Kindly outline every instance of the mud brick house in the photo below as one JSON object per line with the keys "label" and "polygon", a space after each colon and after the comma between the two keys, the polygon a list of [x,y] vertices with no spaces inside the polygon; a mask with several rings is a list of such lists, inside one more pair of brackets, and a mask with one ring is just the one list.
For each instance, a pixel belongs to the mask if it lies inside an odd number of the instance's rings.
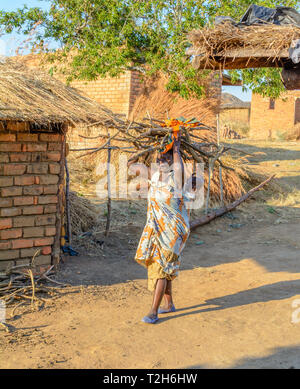
{"label": "mud brick house", "polygon": [[252,93],[250,124],[250,130],[249,137],[256,139],[274,139],[279,138],[282,133],[292,132],[295,127],[300,124],[300,90],[296,90],[292,91],[288,91],[284,93],[277,99],[273,99]]}
{"label": "mud brick house", "polygon": [[101,110],[98,104],[80,95],[77,91],[38,71],[34,71],[8,60],[0,65],[0,270],[5,269],[12,262],[20,264],[29,262],[39,249],[35,259],[35,265],[46,265],[56,263],[59,259],[64,207],[64,164],[66,151],[65,142],[67,130],[81,122],[88,123],[97,122],[101,116]]}
{"label": "mud brick house", "polygon": [[[135,71],[128,71],[118,77],[113,77],[99,78],[93,81],[76,80],[72,82],[71,86],[79,90],[81,93],[113,111],[114,113],[121,114],[131,119],[141,119],[148,109],[155,118],[166,118],[166,110],[170,115],[181,116],[193,114],[192,115],[198,117],[209,126],[216,126],[216,115],[220,109],[222,85],[240,85],[240,80],[233,84],[229,76],[218,71],[212,72],[208,80],[207,85],[208,97],[202,100],[194,99],[186,100],[166,91],[164,85],[164,81],[161,79],[142,80],[139,72]],[[90,137],[97,136],[98,132],[97,128],[82,126],[78,125],[74,131],[68,133],[67,138],[70,148],[96,147],[100,143],[96,138],[87,140],[79,136],[81,135]],[[46,70],[50,66],[43,61],[39,55],[33,54],[17,58],[31,68],[42,68]],[[57,73],[54,77],[58,77],[63,83],[64,78]]]}
{"label": "mud brick house", "polygon": [[245,102],[241,100],[235,96],[229,93],[223,93],[221,98],[220,115],[220,121],[223,123],[230,123],[234,122],[242,124],[248,124],[250,120],[250,116],[251,104],[250,102]]}

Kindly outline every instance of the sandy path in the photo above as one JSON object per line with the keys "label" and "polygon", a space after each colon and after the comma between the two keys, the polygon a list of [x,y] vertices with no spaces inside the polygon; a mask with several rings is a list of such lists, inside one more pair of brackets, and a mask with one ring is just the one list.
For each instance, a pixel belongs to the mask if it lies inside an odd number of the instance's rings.
{"label": "sandy path", "polygon": [[[0,330],[0,368],[229,368],[300,368],[300,311],[298,316],[291,304],[298,299],[300,308],[300,243],[299,204],[297,200],[293,206],[279,206],[275,209],[283,215],[269,213],[264,205],[249,204],[242,210],[234,211],[235,220],[224,217],[192,233],[184,252],[182,270],[174,285],[176,312],[161,317],[156,325],[147,325],[139,322],[150,306],[151,294],[147,291],[145,270],[133,261],[134,249],[143,225],[132,226],[118,233],[111,233],[109,249],[100,255],[88,255],[70,258],[63,264],[57,277],[79,287],[74,291],[70,290],[57,299],[52,299],[41,312],[26,311],[10,323],[17,330],[7,335]],[[282,157],[279,168],[283,179],[292,179],[299,189],[299,174],[293,172],[298,163],[299,145],[292,160],[292,175],[284,171],[290,162]],[[277,161],[272,154],[264,163],[272,170]],[[229,227],[233,223],[241,223],[239,228]],[[292,322],[293,312],[299,322]]]}
{"label": "sandy path", "polygon": [[[0,354],[0,368],[48,368],[127,368],[244,367],[300,368],[300,323],[292,323],[292,302],[300,297],[299,224],[290,223],[286,225],[250,227],[251,232],[241,229],[229,237],[225,235],[214,244],[214,249],[209,248],[211,234],[201,234],[206,244],[199,246],[195,244],[199,236],[192,236],[184,256],[184,269],[174,284],[174,289],[177,312],[163,316],[157,324],[152,326],[139,322],[151,302],[151,296],[146,289],[146,279],[138,279],[124,283],[117,283],[110,286],[87,286],[80,292],[63,296],[39,313],[27,313],[15,322],[18,330],[13,335],[2,336],[1,340],[6,352]],[[87,275],[96,265],[87,263],[86,270],[81,271]],[[274,245],[268,241],[275,236],[280,236],[281,240]],[[77,258],[72,260],[65,266],[76,266]],[[141,269],[133,263],[132,268]]]}

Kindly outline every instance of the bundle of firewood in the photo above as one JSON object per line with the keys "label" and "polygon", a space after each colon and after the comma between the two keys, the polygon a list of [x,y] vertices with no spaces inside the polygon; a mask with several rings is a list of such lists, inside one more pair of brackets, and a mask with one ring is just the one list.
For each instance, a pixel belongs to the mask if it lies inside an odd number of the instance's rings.
{"label": "bundle of firewood", "polygon": [[181,144],[180,148],[183,159],[203,163],[208,167],[211,161],[228,170],[234,169],[223,163],[220,157],[233,148],[219,145],[217,141],[217,132],[215,128],[209,127],[202,123],[195,120],[196,119],[187,121],[183,118],[179,119],[162,121],[156,119],[148,118],[141,123],[133,122],[128,123],[116,115],[116,119],[113,128],[107,127],[99,129],[99,135],[95,137],[80,136],[87,139],[101,138],[105,140],[99,147],[82,149],[70,150],[73,151],[87,151],[80,156],[90,155],[104,149],[114,149],[134,154],[128,160],[144,159],[151,154],[163,148],[169,141],[169,135],[173,133],[175,125],[179,127],[181,134]]}

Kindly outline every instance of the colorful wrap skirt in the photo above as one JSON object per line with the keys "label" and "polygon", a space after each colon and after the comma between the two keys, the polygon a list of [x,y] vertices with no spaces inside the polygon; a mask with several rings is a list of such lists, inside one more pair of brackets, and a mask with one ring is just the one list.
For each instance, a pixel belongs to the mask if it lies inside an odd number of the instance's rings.
{"label": "colorful wrap skirt", "polygon": [[136,253],[135,260],[140,264],[146,267],[148,271],[148,289],[152,292],[155,288],[157,279],[162,278],[169,280],[173,280],[178,274],[181,260],[180,256],[189,235],[190,230],[188,214],[184,202],[184,195],[175,196],[175,192],[174,172],[170,171],[164,182],[159,181],[159,172],[155,173],[150,182],[150,188],[148,196],[147,221],[140,239]]}

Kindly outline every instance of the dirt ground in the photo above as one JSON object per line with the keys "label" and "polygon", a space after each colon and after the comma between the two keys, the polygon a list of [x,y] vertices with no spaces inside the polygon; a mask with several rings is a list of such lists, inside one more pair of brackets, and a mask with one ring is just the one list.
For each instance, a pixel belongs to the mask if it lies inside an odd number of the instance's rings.
{"label": "dirt ground", "polygon": [[[81,256],[65,258],[55,279],[73,285],[64,289],[59,296],[51,298],[43,309],[38,312],[20,308],[15,319],[7,322],[16,329],[10,335],[0,330],[0,368],[9,368],[300,368],[300,314],[297,310],[300,305],[300,142],[253,142],[243,140],[234,142],[236,146],[252,153],[249,162],[254,168],[277,174],[279,181],[290,186],[289,192],[282,196],[271,195],[263,202],[258,195],[231,213],[192,232],[182,257],[182,269],[178,278],[174,282],[174,296],[176,312],[160,316],[160,320],[154,326],[141,323],[141,319],[147,312],[151,303],[151,293],[147,290],[146,271],[132,260],[145,220],[145,202],[113,202],[114,223],[109,238],[105,240],[99,230],[99,240],[89,247],[84,245],[86,237],[82,237],[82,247],[76,246]],[[105,221],[104,204],[100,204],[102,217]]]}

